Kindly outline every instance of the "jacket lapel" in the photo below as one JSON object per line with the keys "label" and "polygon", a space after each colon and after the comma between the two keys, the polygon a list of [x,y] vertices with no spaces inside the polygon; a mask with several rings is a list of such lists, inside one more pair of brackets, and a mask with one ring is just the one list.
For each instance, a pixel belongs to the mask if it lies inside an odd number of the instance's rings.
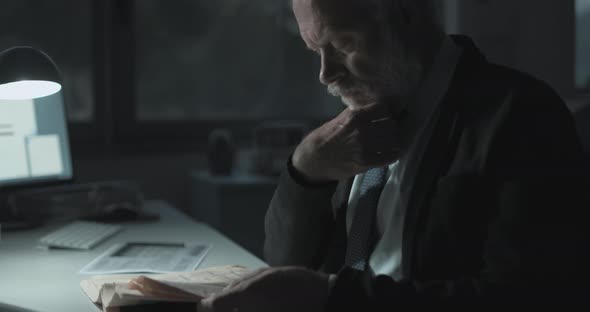
{"label": "jacket lapel", "polygon": [[454,157],[462,130],[459,114],[462,105],[465,101],[464,92],[469,89],[469,83],[473,75],[485,61],[482,55],[468,38],[461,36],[453,36],[455,43],[464,49],[463,53],[455,70],[451,84],[439,107],[438,118],[435,122],[430,140],[427,144],[419,165],[415,182],[410,195],[406,212],[404,227],[402,249],[403,258],[402,265],[403,274],[405,278],[412,278],[412,264],[414,263],[415,241],[420,219],[424,219],[422,213],[433,193],[437,181],[450,165]]}

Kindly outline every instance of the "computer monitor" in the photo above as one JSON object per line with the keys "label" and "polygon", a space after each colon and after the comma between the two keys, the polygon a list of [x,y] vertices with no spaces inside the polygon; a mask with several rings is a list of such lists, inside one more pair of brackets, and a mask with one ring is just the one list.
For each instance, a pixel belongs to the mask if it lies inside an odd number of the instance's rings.
{"label": "computer monitor", "polygon": [[7,187],[32,185],[50,182],[55,182],[71,180],[73,174],[65,110],[62,93],[59,92],[49,96],[30,100],[0,100],[0,189]]}

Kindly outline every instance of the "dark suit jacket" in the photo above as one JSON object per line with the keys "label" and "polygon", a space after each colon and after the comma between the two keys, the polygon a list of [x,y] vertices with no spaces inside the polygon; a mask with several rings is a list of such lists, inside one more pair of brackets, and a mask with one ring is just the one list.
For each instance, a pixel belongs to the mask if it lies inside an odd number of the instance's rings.
{"label": "dark suit jacket", "polygon": [[404,281],[395,281],[385,276],[374,277],[371,272],[359,272],[342,267],[346,245],[345,216],[351,180],[320,186],[305,185],[295,180],[292,171],[284,171],[267,213],[265,255],[270,265],[298,265],[338,274],[328,307],[333,310],[344,309],[352,304],[362,304],[366,307],[392,307],[468,303],[484,305],[517,301],[525,303],[553,302],[568,303],[590,288],[583,283],[588,282],[589,251],[586,210],[590,209],[589,188],[585,155],[579,142],[571,113],[557,94],[545,84],[523,73],[487,62],[468,37],[454,36],[454,40],[464,51],[447,92],[440,106],[440,116],[421,163],[407,210],[403,239],[403,262]]}

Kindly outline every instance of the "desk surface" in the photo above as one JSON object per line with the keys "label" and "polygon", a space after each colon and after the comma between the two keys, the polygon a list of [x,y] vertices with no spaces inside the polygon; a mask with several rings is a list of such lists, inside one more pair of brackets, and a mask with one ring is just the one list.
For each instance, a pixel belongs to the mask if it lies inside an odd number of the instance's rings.
{"label": "desk surface", "polygon": [[0,244],[0,310],[3,303],[37,311],[81,312],[98,310],[87,298],[80,289],[79,282],[90,276],[78,274],[80,269],[115,243],[130,241],[181,241],[200,242],[212,244],[212,248],[198,268],[203,268],[220,265],[239,264],[253,269],[266,266],[266,264],[206,224],[196,222],[164,202],[155,201],[146,203],[145,211],[160,213],[161,219],[156,223],[124,223],[124,230],[89,251],[59,250],[42,250],[36,247],[39,238],[61,225],[50,225],[30,231],[11,233],[2,233]]}

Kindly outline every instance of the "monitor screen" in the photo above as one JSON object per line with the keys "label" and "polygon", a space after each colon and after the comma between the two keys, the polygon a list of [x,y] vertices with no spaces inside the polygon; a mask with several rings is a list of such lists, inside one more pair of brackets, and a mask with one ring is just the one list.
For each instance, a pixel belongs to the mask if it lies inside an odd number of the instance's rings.
{"label": "monitor screen", "polygon": [[69,143],[66,122],[66,117],[62,94],[58,92],[56,94],[32,100],[0,100],[0,187],[18,185],[34,184],[43,182],[64,181],[72,178],[72,168]]}

